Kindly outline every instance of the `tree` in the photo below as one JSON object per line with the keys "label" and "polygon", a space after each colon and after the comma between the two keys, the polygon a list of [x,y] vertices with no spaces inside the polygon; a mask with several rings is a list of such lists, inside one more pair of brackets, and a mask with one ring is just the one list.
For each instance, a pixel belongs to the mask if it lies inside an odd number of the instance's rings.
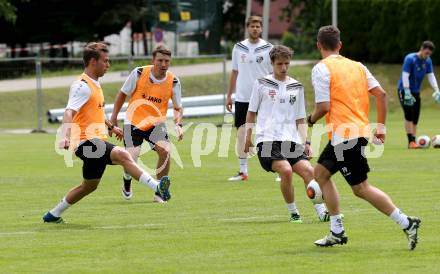
{"label": "tree", "polygon": [[21,0],[12,0],[10,4],[15,8],[16,13],[15,22],[0,19],[0,27],[2,30],[2,36],[0,36],[0,42],[6,43],[13,48],[18,44],[23,46],[29,43],[35,43],[48,42],[52,44],[61,44],[76,40],[81,41],[101,40],[107,35],[118,32],[123,28],[128,21],[132,21],[136,24],[141,18],[141,13],[144,0],[96,0],[92,1],[86,0],[67,1],[55,0],[23,1]]}
{"label": "tree", "polygon": [[244,35],[244,25],[246,13],[246,0],[234,0],[236,1],[228,0],[223,1],[223,23],[224,21],[223,34],[225,40],[234,41],[238,41],[243,39]]}
{"label": "tree", "polygon": [[282,18],[290,23],[289,31],[294,35],[288,34],[284,34],[282,41],[289,41],[288,47],[289,46],[299,53],[311,53],[315,52],[316,34],[318,28],[330,19],[325,15],[329,9],[329,0],[290,0],[288,5],[283,9]]}
{"label": "tree", "polygon": [[0,0],[0,18],[2,18],[6,21],[11,23],[15,23],[16,17],[16,7],[11,4],[9,0]]}

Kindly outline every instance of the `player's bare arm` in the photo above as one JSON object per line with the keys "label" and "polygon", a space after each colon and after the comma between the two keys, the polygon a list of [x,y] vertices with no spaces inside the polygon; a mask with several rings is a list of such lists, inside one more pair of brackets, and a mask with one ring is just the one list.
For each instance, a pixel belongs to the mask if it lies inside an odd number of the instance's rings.
{"label": "player's bare arm", "polygon": [[121,91],[119,91],[116,97],[114,104],[113,111],[111,116],[110,121],[114,126],[118,126],[118,124],[117,117],[126,99],[127,95]]}
{"label": "player's bare arm", "polygon": [[183,107],[176,106],[178,105],[176,103],[173,99],[173,111],[175,126],[176,132],[178,137],[178,141],[182,140],[183,138],[182,120],[183,116]]}
{"label": "player's bare arm", "polygon": [[310,145],[310,144],[307,140],[307,131],[308,129],[307,124],[305,118],[301,118],[296,120],[296,124],[298,131],[300,137],[303,145],[304,145],[305,148],[304,153],[309,157],[313,156],[312,155],[312,151]]}
{"label": "player's bare arm", "polygon": [[310,128],[314,124],[329,112],[330,108],[330,103],[328,102],[321,102],[319,103],[315,103],[314,109],[312,113],[307,118],[307,122]]}
{"label": "player's bare arm", "polygon": [[226,109],[230,112],[232,112],[232,94],[234,91],[236,87],[236,83],[238,74],[238,71],[236,70],[232,70],[230,77],[229,87],[228,89],[226,101]]}
{"label": "player's bare arm", "polygon": [[385,139],[385,127],[387,108],[387,95],[385,91],[380,85],[369,90],[369,93],[376,97],[377,111],[377,128],[375,134],[374,134],[376,138],[380,140],[381,143],[383,143]]}
{"label": "player's bare arm", "polygon": [[254,146],[252,143],[252,126],[255,122],[256,118],[256,112],[247,111],[246,122],[246,134],[245,143],[244,152],[248,153],[249,152],[251,147],[255,147]]}
{"label": "player's bare arm", "polygon": [[123,137],[123,133],[122,129],[114,125],[111,121],[106,119],[105,121],[105,125],[107,126],[109,133],[110,137],[112,137],[113,133],[114,133],[117,140],[122,141]]}
{"label": "player's bare arm", "polygon": [[74,110],[70,109],[66,109],[63,116],[63,126],[62,130],[63,130],[62,134],[63,137],[59,144],[59,148],[62,149],[69,149],[70,144],[71,128],[70,124],[72,123],[73,119],[77,112]]}

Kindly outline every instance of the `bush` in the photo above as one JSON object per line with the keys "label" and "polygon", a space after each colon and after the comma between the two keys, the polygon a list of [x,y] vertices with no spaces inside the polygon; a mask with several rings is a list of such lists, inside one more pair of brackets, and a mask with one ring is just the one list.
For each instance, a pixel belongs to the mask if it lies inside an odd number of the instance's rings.
{"label": "bush", "polygon": [[281,44],[289,47],[294,50],[294,58],[298,58],[317,59],[319,58],[319,54],[316,49],[316,44],[315,40],[314,35],[307,34],[301,35],[296,35],[290,32],[284,32],[281,39]]}

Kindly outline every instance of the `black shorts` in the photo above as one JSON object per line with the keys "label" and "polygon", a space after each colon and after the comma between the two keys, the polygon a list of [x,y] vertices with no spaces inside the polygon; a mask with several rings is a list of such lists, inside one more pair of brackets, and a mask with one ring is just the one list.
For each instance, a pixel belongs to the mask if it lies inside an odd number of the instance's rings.
{"label": "black shorts", "polygon": [[364,156],[364,149],[368,142],[366,138],[357,138],[334,146],[329,142],[326,146],[318,159],[318,163],[324,166],[332,174],[336,173],[339,170],[347,182],[352,186],[359,184],[367,179],[367,173],[370,171],[367,160]]}
{"label": "black shorts", "polygon": [[272,162],[275,160],[287,160],[291,166],[295,165],[298,161],[303,160],[308,160],[307,156],[304,153],[304,146],[297,144],[293,142],[285,141],[269,141],[267,142],[261,142],[257,144],[257,152],[260,163],[263,168],[267,171],[274,172],[272,169]]}
{"label": "black shorts", "polygon": [[156,143],[160,141],[164,141],[168,142],[169,140],[167,133],[166,126],[165,124],[160,124],[145,131],[139,129],[132,125],[124,125],[124,143],[125,147],[136,147],[142,145],[144,140],[148,142],[153,149]]}
{"label": "black shorts", "polygon": [[421,106],[420,93],[415,93],[411,92],[411,93],[414,97],[416,99],[415,103],[411,106],[407,106],[403,104],[403,100],[404,92],[403,90],[398,90],[398,95],[401,106],[404,112],[404,116],[406,121],[409,121],[415,123],[413,124],[417,124],[419,119]]}
{"label": "black shorts", "polygon": [[235,109],[234,118],[235,122],[234,124],[237,129],[246,123],[246,117],[249,105],[249,103],[243,102],[239,102],[235,101]]}
{"label": "black shorts", "polygon": [[96,139],[87,140],[79,145],[74,154],[83,161],[82,173],[83,171],[83,178],[87,180],[96,179],[100,179],[105,171],[106,165],[112,165],[110,154],[115,146],[112,144],[102,140],[95,138]]}

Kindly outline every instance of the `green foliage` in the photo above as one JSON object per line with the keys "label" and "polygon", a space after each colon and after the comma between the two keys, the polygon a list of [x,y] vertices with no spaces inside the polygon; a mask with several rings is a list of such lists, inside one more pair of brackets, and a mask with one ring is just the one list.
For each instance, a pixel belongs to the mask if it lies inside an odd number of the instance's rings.
{"label": "green foliage", "polygon": [[322,25],[324,25],[327,19],[325,14],[328,9],[326,7],[328,1],[324,0],[311,0],[307,1],[295,0],[291,0],[287,6],[283,10],[281,18],[292,23],[288,31],[284,33],[281,39],[281,43],[294,49],[295,53],[304,56],[317,57],[316,46],[316,30]]}
{"label": "green foliage", "polygon": [[[338,27],[342,30],[341,38],[343,42],[343,54],[347,56],[361,61],[395,63],[401,63],[406,53],[417,51],[424,40],[433,40],[434,43],[440,44],[440,37],[438,33],[438,29],[440,21],[435,15],[440,14],[440,5],[438,1],[409,0],[393,0],[389,1],[373,0],[340,0],[338,3],[339,9],[338,14]],[[437,53],[432,56],[435,62],[440,62],[440,57]]]}
{"label": "green foliage", "polygon": [[[342,54],[348,57],[361,61],[371,62],[400,63],[407,53],[417,51],[424,40],[431,40],[440,47],[440,16],[440,1],[431,0],[338,0],[338,26],[341,31],[341,39],[343,43]],[[331,0],[314,0],[310,1],[292,0],[286,10],[291,13],[294,8],[301,8],[301,13],[295,19],[294,28],[302,38],[297,39],[308,41],[302,43],[308,45],[316,40],[316,34],[320,26],[331,24]],[[440,54],[434,53],[432,57],[435,62],[440,62]],[[315,47],[305,47],[300,50],[315,51]]]}
{"label": "green foliage", "polygon": [[6,21],[11,23],[15,23],[16,19],[16,8],[11,4],[9,0],[0,0],[0,18],[2,18]]}
{"label": "green foliage", "polygon": [[243,39],[245,31],[245,26],[244,28],[246,17],[246,0],[238,0],[236,1],[225,1],[225,7],[223,11],[223,20],[224,24],[223,29],[223,34],[226,40],[235,41],[239,41]]}
{"label": "green foliage", "polygon": [[289,47],[294,50],[294,58],[319,59],[319,53],[315,50],[310,50],[316,48],[315,41],[311,39],[305,35],[295,35],[292,33],[287,31],[283,33],[281,40],[281,44]]}
{"label": "green foliage", "polygon": [[295,49],[296,41],[295,36],[290,32],[284,32],[281,38],[281,44],[293,48],[291,49]]}

